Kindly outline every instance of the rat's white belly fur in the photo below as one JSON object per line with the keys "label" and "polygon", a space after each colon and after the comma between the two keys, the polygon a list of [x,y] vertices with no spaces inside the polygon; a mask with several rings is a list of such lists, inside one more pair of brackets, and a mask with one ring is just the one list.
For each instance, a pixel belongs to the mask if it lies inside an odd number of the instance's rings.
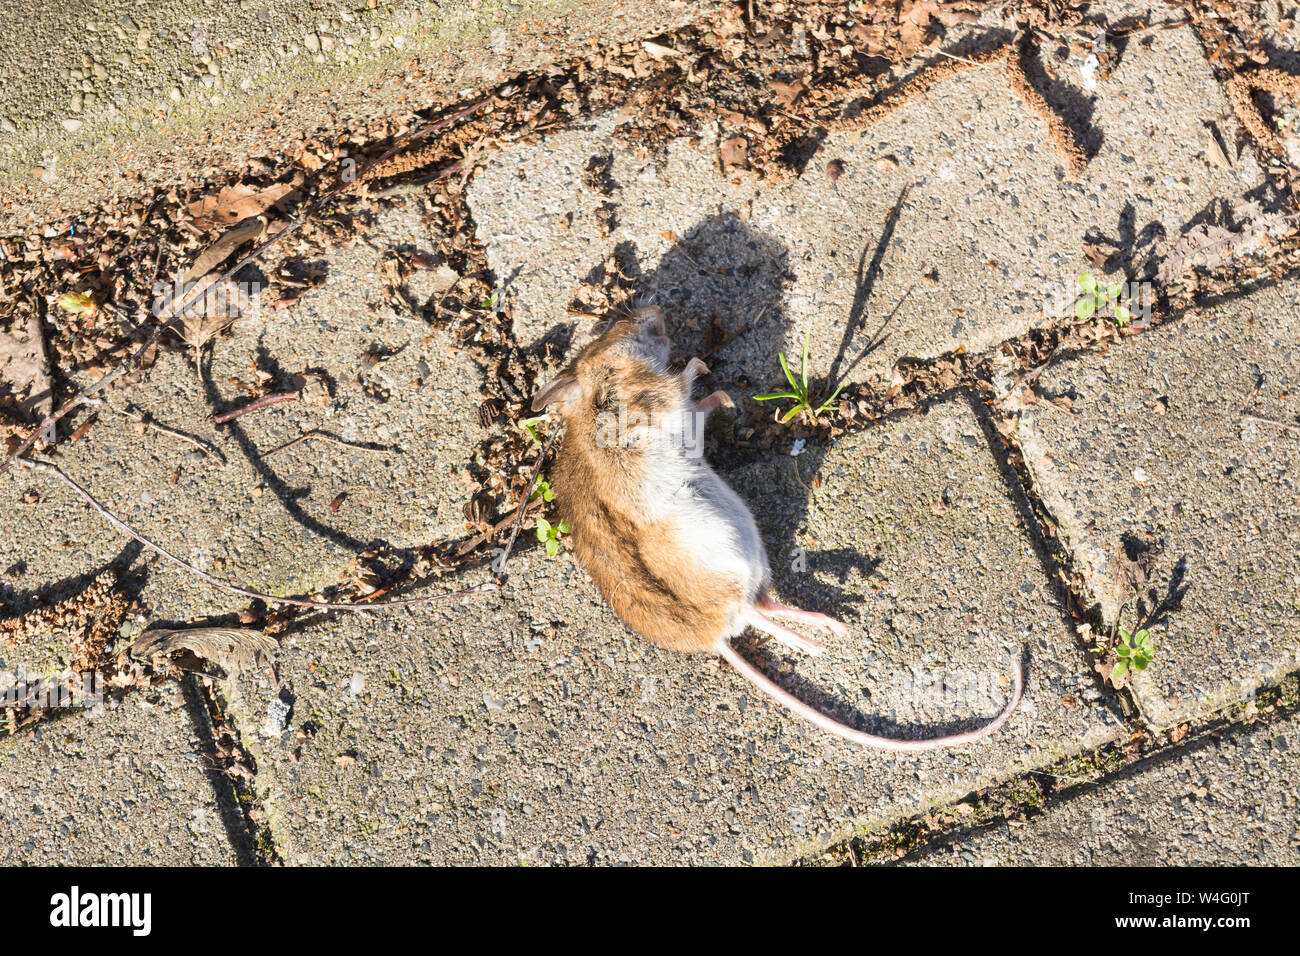
{"label": "rat's white belly fur", "polygon": [[749,510],[739,497],[701,457],[691,457],[669,441],[656,444],[648,459],[642,496],[654,518],[671,522],[678,532],[681,548],[705,569],[735,577],[742,583],[744,605],[751,605],[769,577],[767,556],[755,522]]}

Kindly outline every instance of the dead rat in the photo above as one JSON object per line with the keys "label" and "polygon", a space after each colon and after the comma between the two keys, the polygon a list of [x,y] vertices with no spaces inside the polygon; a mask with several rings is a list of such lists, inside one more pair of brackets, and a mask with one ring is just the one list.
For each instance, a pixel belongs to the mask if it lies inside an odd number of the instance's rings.
{"label": "dead rat", "polygon": [[681,373],[668,372],[669,344],[663,311],[655,306],[609,321],[563,373],[541,389],[532,401],[534,412],[555,404],[566,428],[551,482],[560,516],[569,522],[576,556],[618,616],[643,637],[679,652],[716,652],[762,691],[816,725],[847,740],[870,747],[898,751],[919,751],[967,743],[992,734],[1006,721],[1021,697],[1024,674],[1014,659],[1011,700],[996,718],[972,732],[923,740],[894,739],[867,734],[832,719],[778,686],[728,643],[750,626],[797,651],[818,654],[821,644],[780,622],[798,622],[845,638],[848,628],[828,616],[779,604],[770,595],[770,565],[753,516],[735,493],[701,457],[703,424],[714,409],[733,405],[727,393],[717,390],[697,403],[690,398],[694,379],[709,370],[699,358],[692,358]]}

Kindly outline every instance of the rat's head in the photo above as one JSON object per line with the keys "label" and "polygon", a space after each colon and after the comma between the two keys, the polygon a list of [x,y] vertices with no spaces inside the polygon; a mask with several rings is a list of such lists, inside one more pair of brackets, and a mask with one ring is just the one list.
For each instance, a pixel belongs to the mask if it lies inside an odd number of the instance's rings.
{"label": "rat's head", "polygon": [[670,347],[663,310],[656,306],[636,310],[630,316],[605,320],[597,328],[597,338],[588,344],[564,372],[541,389],[531,403],[535,413],[555,402],[561,415],[567,418],[585,409],[597,413],[621,398],[625,399],[635,384],[643,386],[666,376]]}

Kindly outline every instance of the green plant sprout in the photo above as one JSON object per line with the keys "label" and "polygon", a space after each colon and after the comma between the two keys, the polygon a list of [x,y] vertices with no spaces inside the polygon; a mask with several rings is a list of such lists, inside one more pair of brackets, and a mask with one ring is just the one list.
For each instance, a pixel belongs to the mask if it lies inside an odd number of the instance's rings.
{"label": "green plant sprout", "polygon": [[563,520],[553,525],[543,517],[537,517],[536,522],[536,534],[538,541],[544,545],[548,557],[553,557],[559,550],[559,540],[561,536],[569,533],[570,529],[569,523]]}
{"label": "green plant sprout", "polygon": [[1139,672],[1145,670],[1154,658],[1154,647],[1147,629],[1140,629],[1134,634],[1121,627],[1119,631],[1120,641],[1116,649],[1118,659],[1112,674],[1112,680],[1122,677],[1130,668]]}
{"label": "green plant sprout", "polygon": [[815,416],[825,411],[835,399],[843,387],[843,382],[818,406],[814,409],[808,392],[808,352],[811,333],[806,333],[802,354],[800,379],[795,378],[783,353],[778,353],[780,364],[785,375],[791,386],[791,391],[753,396],[758,401],[793,399],[796,403],[780,419],[780,423],[787,423],[805,409]]}
{"label": "green plant sprout", "polygon": [[1109,307],[1119,328],[1127,327],[1131,323],[1133,316],[1131,310],[1120,301],[1124,286],[1119,282],[1102,285],[1089,271],[1078,274],[1077,281],[1078,297],[1075,304],[1075,314],[1078,319],[1085,320]]}
{"label": "green plant sprout", "polygon": [[534,490],[529,499],[530,501],[535,500],[540,497],[545,503],[549,503],[553,501],[554,493],[547,479],[539,476],[535,484]]}
{"label": "green plant sprout", "polygon": [[546,419],[547,415],[543,415],[521,420],[517,423],[530,437],[534,444],[541,445],[542,443],[536,432],[535,427],[537,423]]}

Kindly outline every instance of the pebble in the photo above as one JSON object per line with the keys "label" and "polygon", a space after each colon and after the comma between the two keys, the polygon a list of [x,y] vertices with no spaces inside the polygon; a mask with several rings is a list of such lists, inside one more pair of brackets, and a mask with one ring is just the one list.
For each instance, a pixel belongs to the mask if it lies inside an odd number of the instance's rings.
{"label": "pebble", "polygon": [[81,128],[84,124],[83,121],[66,117],[61,124],[66,131],[71,132],[75,132]]}
{"label": "pebble", "polygon": [[276,737],[284,732],[290,711],[290,706],[278,697],[269,701],[267,707],[267,716],[261,731],[262,735],[268,737]]}

